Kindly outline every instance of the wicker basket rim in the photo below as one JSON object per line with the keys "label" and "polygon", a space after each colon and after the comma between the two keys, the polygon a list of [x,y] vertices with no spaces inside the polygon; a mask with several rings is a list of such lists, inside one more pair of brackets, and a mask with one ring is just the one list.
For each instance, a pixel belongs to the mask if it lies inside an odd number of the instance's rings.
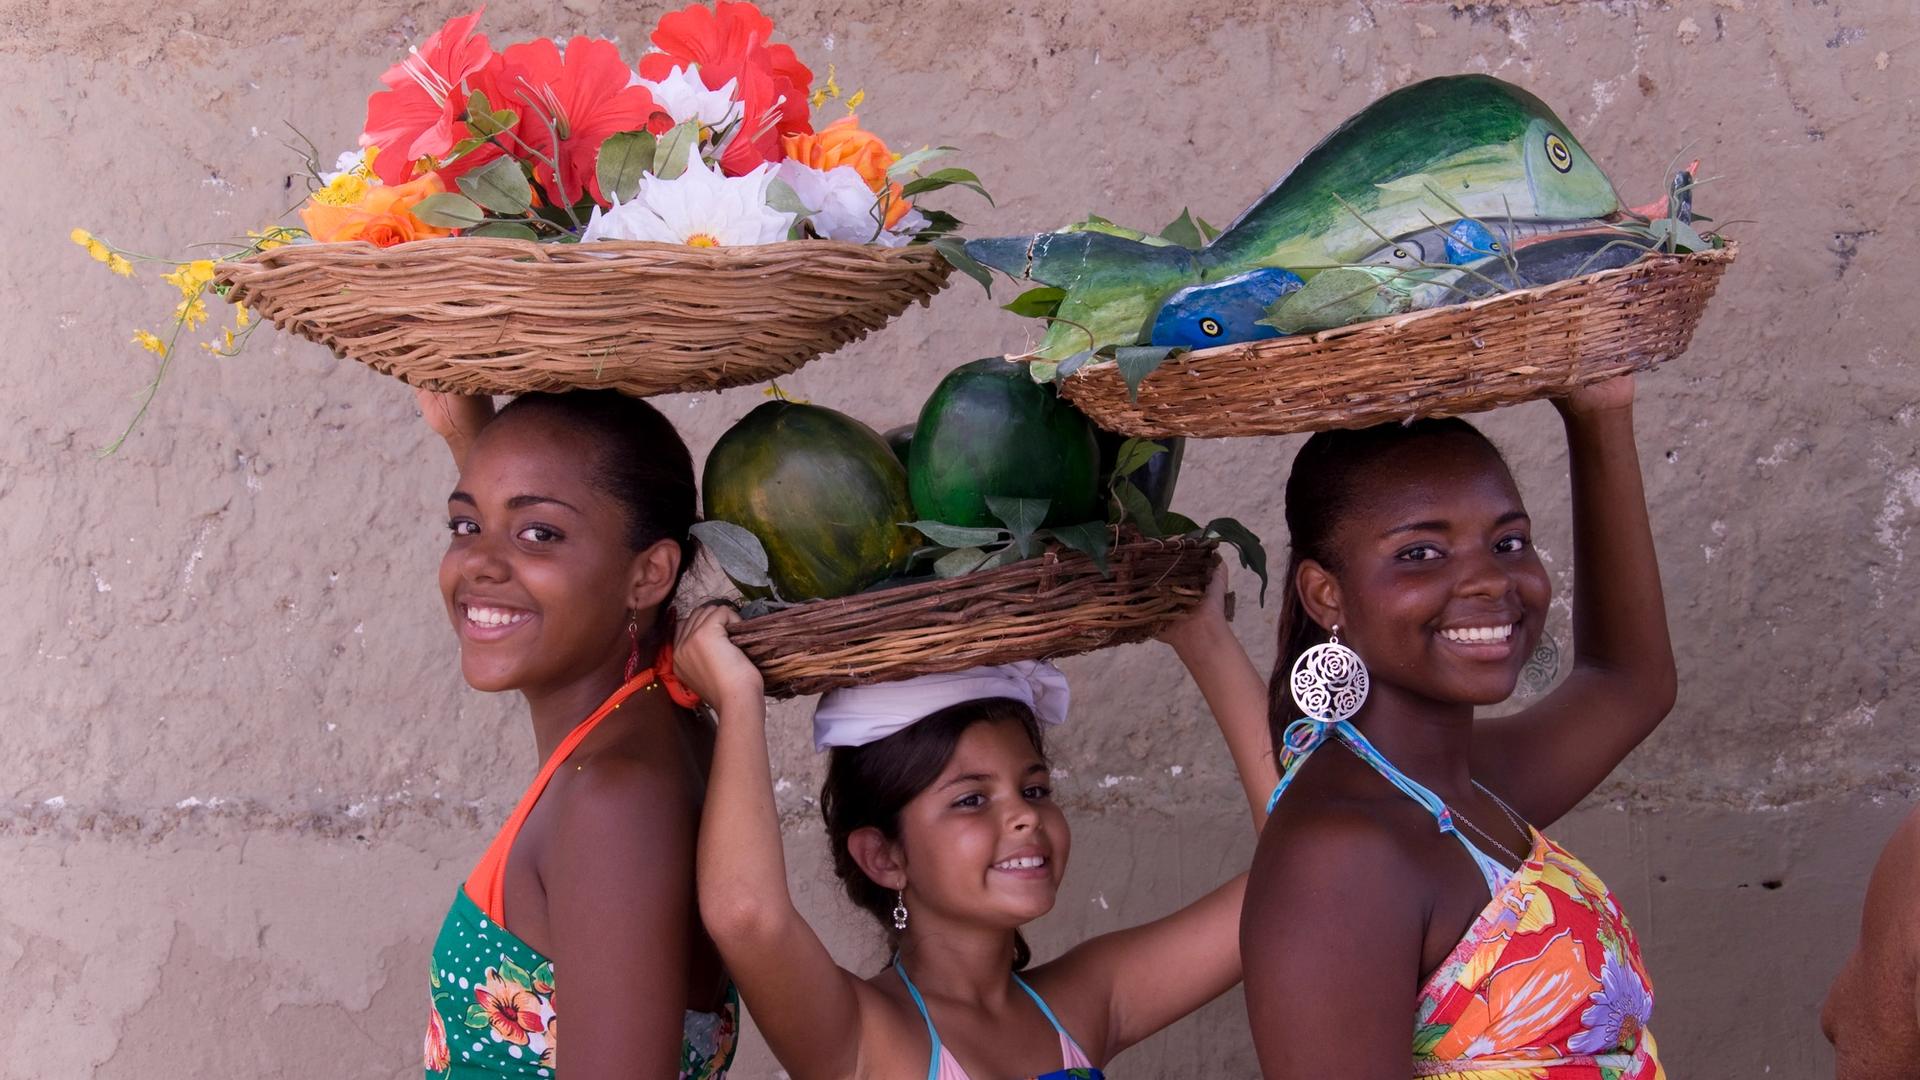
{"label": "wicker basket rim", "polygon": [[[1092,561],[1090,555],[1051,541],[1045,550],[1036,555],[985,571],[979,571],[954,578],[934,578],[865,591],[846,596],[806,601],[739,621],[734,628],[735,632],[750,631],[759,623],[803,610],[822,611],[830,606],[844,609],[897,604],[948,591],[956,582],[970,584],[1010,571],[1023,572],[1035,563],[1074,560]],[[1132,528],[1125,528],[1109,547],[1109,559],[1122,548],[1143,546],[1217,548],[1219,540],[1192,536],[1149,537]]]}
{"label": "wicker basket rim", "polygon": [[684,267],[718,268],[778,261],[797,255],[830,255],[877,260],[923,260],[940,257],[937,250],[927,245],[891,247],[821,239],[788,240],[765,244],[704,248],[658,241],[598,240],[583,244],[541,243],[510,237],[434,237],[383,247],[361,240],[338,242],[285,244],[224,265],[222,269],[249,263],[307,261],[346,258],[373,261],[430,259],[448,255],[493,257],[504,260],[548,263],[603,262],[613,256],[628,261],[671,263]]}
{"label": "wicker basket rim", "polygon": [[[1453,316],[1491,306],[1535,300],[1588,284],[1641,272],[1651,266],[1674,262],[1731,262],[1737,253],[1738,242],[1728,241],[1725,247],[1679,255],[1658,255],[1638,260],[1630,264],[1525,289],[1511,291],[1466,302],[1429,308],[1336,327],[1308,334],[1287,335],[1277,338],[1227,344],[1183,353],[1180,359],[1191,362],[1256,347],[1270,347],[1277,344],[1303,342],[1316,344],[1363,332],[1390,332],[1425,319]],[[1117,368],[1117,359],[1104,358],[1076,369],[1069,378],[1093,377]]]}

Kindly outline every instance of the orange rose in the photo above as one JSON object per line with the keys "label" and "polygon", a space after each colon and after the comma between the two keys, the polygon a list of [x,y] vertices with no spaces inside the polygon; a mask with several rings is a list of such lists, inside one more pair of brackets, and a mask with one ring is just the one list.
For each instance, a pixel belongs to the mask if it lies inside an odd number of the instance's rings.
{"label": "orange rose", "polygon": [[371,185],[357,203],[347,206],[333,206],[310,201],[301,211],[302,221],[310,235],[318,242],[338,242],[360,240],[384,247],[421,239],[451,235],[451,230],[427,225],[409,212],[411,208],[430,196],[444,192],[446,188],[438,173],[430,173],[402,185]]}
{"label": "orange rose", "polygon": [[843,165],[853,167],[876,194],[890,193],[884,226],[891,229],[910,209],[899,184],[888,182],[887,171],[896,158],[878,136],[859,127],[856,115],[850,115],[814,133],[783,136],[782,144],[788,158],[824,172]]}

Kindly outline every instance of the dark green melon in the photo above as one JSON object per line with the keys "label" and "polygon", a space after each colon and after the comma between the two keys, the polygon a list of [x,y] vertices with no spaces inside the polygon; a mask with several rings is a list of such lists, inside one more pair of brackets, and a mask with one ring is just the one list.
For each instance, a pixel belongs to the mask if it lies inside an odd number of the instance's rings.
{"label": "dark green melon", "polygon": [[[1156,455],[1128,478],[1140,489],[1156,512],[1163,513],[1169,510],[1184,458],[1185,438],[1167,437],[1153,440],[1166,448],[1166,452]],[[1099,475],[1103,488],[1110,480],[1120,447],[1128,440],[1126,436],[1095,428],[1100,451]]]}
{"label": "dark green melon", "polygon": [[915,535],[899,524],[914,520],[905,469],[879,434],[857,420],[828,408],[775,400],[757,407],[719,439],[706,461],[702,483],[705,517],[744,526],[760,540],[769,557],[771,579],[783,599],[800,600],[836,597],[854,593],[904,568],[915,546]]}
{"label": "dark green melon", "polygon": [[1103,517],[1098,508],[1099,452],[1091,422],[1060,398],[1053,386],[1035,383],[1023,365],[988,357],[950,371],[923,407],[911,442],[908,471],[913,503],[919,518],[963,526],[994,526],[1001,523],[984,501],[989,496],[1049,499],[1048,525],[1076,524]]}
{"label": "dark green melon", "polygon": [[911,444],[916,425],[909,423],[889,429],[881,435],[905,468],[908,462]]}

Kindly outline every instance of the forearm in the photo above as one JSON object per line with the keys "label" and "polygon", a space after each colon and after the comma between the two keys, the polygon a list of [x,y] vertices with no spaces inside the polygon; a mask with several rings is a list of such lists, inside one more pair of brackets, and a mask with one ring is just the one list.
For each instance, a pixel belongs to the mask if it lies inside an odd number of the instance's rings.
{"label": "forearm", "polygon": [[1574,640],[1576,664],[1631,676],[1640,690],[1671,698],[1674,667],[1658,567],[1634,439],[1631,405],[1567,418],[1575,533],[1575,571]]}
{"label": "forearm", "polygon": [[699,838],[697,869],[702,912],[710,932],[724,951],[729,935],[750,933],[771,915],[786,915],[793,911],[787,884],[781,833],[768,757],[764,700],[752,700],[718,709],[718,731]]}
{"label": "forearm", "polygon": [[1175,645],[1176,652],[1201,692],[1222,733],[1248,799],[1256,830],[1266,821],[1266,802],[1278,779],[1268,727],[1266,684],[1231,628],[1223,621],[1205,623]]}

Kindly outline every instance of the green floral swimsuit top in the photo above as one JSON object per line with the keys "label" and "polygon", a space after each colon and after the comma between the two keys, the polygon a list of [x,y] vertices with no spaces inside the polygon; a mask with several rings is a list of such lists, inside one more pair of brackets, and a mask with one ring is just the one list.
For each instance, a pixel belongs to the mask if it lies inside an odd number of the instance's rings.
{"label": "green floral swimsuit top", "polygon": [[[670,657],[664,649],[655,667],[630,680],[562,742],[523,797],[465,885],[459,889],[434,945],[430,975],[431,1005],[424,1047],[424,1071],[429,1080],[485,1080],[498,1076],[548,1078],[556,1076],[557,1018],[555,1008],[555,973],[553,963],[502,926],[505,859],[520,828],[555,771],[593,728],[635,692],[663,685],[683,707],[697,702],[668,675],[656,679],[654,671],[671,672]],[[686,1012],[679,1070],[680,1080],[719,1080],[725,1076],[737,1043],[738,995],[730,988],[722,1012]]]}

